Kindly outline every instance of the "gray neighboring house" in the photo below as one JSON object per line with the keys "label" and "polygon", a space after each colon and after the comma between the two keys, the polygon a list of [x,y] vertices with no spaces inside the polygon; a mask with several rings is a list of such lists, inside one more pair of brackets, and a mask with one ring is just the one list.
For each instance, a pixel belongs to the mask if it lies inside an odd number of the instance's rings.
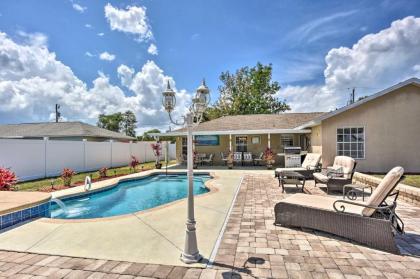
{"label": "gray neighboring house", "polygon": [[69,140],[80,141],[84,139],[91,141],[107,141],[112,140],[122,142],[128,142],[137,139],[123,134],[115,132],[102,128],[81,122],[43,122],[41,123],[30,123],[14,124],[0,125],[0,139],[39,139],[48,138],[52,140]]}

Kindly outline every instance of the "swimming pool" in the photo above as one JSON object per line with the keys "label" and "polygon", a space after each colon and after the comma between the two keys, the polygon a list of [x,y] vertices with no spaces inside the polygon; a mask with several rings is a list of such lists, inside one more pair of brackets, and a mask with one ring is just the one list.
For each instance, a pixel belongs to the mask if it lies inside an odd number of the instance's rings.
{"label": "swimming pool", "polygon": [[[116,186],[107,190],[86,194],[80,196],[62,199],[63,205],[59,206],[56,202],[51,202],[50,209],[51,218],[68,219],[84,219],[108,217],[132,213],[148,209],[187,197],[188,191],[187,183],[188,185],[187,175],[183,174],[172,175],[156,175],[134,180],[121,182]],[[212,177],[208,175],[200,175],[194,174],[194,195],[198,195],[209,192],[209,189],[204,186],[205,182]]]}

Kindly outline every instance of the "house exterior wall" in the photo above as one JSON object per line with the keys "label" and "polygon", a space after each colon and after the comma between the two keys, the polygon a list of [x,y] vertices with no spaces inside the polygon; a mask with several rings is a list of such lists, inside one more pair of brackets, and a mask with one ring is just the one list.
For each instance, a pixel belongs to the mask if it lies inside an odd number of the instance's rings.
{"label": "house exterior wall", "polygon": [[313,153],[317,153],[322,154],[322,127],[321,125],[317,125],[319,126],[312,127],[311,135],[310,136],[311,142],[310,151]]}
{"label": "house exterior wall", "polygon": [[406,172],[419,173],[420,169],[420,88],[414,85],[408,85],[347,111],[322,121],[322,161],[324,166],[331,165],[336,155],[336,129],[342,127],[365,127],[365,159],[358,160],[357,171],[368,172],[386,172],[395,166],[399,165],[403,167]]}

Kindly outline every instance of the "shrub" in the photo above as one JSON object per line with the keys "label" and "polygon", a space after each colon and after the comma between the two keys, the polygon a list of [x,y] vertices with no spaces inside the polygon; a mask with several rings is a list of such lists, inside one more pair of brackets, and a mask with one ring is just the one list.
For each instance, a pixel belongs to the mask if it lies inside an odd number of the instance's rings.
{"label": "shrub", "polygon": [[268,165],[270,165],[274,163],[274,155],[273,151],[269,148],[265,148],[267,149],[264,152],[264,159]]}
{"label": "shrub", "polygon": [[99,169],[99,174],[100,178],[104,178],[108,176],[107,175],[108,168],[104,167]]}
{"label": "shrub", "polygon": [[5,191],[11,190],[13,186],[17,183],[17,178],[14,172],[9,169],[5,168],[0,168],[0,190],[7,190]]}
{"label": "shrub", "polygon": [[75,171],[69,168],[64,168],[61,174],[61,177],[63,181],[65,187],[66,186],[70,186],[72,178],[76,173]]}
{"label": "shrub", "polygon": [[140,164],[140,163],[136,157],[135,156],[131,156],[131,161],[129,165],[130,167],[131,168],[135,171],[136,166]]}
{"label": "shrub", "polygon": [[155,157],[155,164],[156,168],[160,168],[161,166],[160,161],[160,157],[162,153],[161,151],[162,149],[161,142],[151,143],[151,147],[154,153]]}

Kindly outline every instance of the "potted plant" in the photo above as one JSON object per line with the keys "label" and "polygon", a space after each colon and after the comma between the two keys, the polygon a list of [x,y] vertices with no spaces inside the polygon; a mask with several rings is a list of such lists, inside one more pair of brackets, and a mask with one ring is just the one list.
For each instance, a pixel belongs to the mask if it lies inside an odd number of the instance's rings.
{"label": "potted plant", "polygon": [[233,152],[229,151],[227,158],[227,165],[229,169],[233,169],[234,159]]}
{"label": "potted plant", "polygon": [[61,174],[61,177],[63,181],[64,186],[68,186],[67,187],[71,186],[72,177],[77,173],[73,170],[69,168],[64,168]]}
{"label": "potted plant", "polygon": [[102,178],[106,178],[107,176],[107,174],[108,168],[104,167],[102,168],[100,168],[99,171],[99,177]]}
{"label": "potted plant", "polygon": [[0,191],[8,191],[12,190],[12,189],[17,182],[17,178],[14,172],[9,169],[5,168],[0,168]]}
{"label": "potted plant", "polygon": [[132,169],[133,172],[136,172],[136,166],[140,164],[140,163],[136,157],[135,156],[131,156],[131,161],[129,165],[130,169]]}
{"label": "potted plant", "polygon": [[162,149],[161,142],[155,142],[157,143],[152,143],[151,146],[155,156],[155,168],[157,169],[161,169],[162,165],[160,162],[160,157],[162,154]]}
{"label": "potted plant", "polygon": [[274,158],[274,154],[271,148],[266,148],[265,152],[264,153],[264,159],[266,162],[267,169],[272,169],[273,165],[275,161]]}

